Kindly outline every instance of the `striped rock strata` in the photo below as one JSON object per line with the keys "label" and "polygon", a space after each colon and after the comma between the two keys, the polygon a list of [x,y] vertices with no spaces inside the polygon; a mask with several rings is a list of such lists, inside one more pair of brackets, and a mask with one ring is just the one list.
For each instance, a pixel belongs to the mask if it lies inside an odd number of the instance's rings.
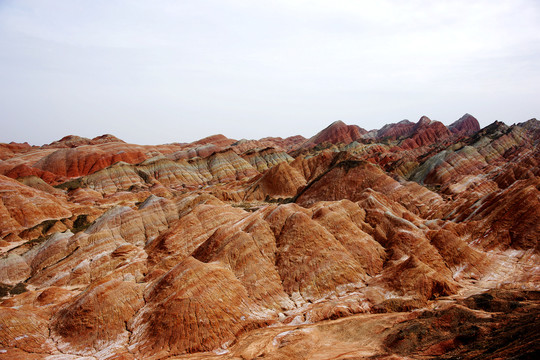
{"label": "striped rock strata", "polygon": [[0,175],[1,194],[0,213],[0,359],[253,359],[373,358],[392,359],[429,358],[532,358],[538,350],[539,274],[540,195],[537,120],[511,126],[495,123],[479,131],[476,119],[467,115],[448,127],[424,117],[417,123],[405,121],[362,135],[358,128],[338,122],[306,141],[302,137],[236,141],[219,135],[191,143],[145,146],[127,144],[110,135],[92,139],[71,136],[42,147],[3,144],[0,171],[20,180]]}

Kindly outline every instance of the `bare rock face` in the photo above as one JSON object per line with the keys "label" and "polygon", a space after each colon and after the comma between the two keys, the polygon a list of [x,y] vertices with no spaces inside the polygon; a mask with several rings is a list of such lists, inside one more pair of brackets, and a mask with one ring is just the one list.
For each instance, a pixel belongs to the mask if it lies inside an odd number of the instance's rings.
{"label": "bare rock face", "polygon": [[325,150],[315,156],[307,156],[299,155],[290,165],[294,168],[298,170],[307,181],[314,179],[319,176],[323,174],[333,162],[335,157],[335,153],[329,150]]}
{"label": "bare rock face", "polygon": [[287,162],[288,163],[295,160],[285,152],[277,150],[273,148],[265,148],[260,150],[249,150],[242,154],[242,157],[246,160],[255,168],[260,172],[263,172],[274,166],[283,162]]}
{"label": "bare rock face", "polygon": [[436,121],[432,121],[428,118],[424,116],[418,122],[413,129],[413,135],[406,139],[401,143],[401,147],[405,149],[413,149],[418,147],[430,145],[435,143],[439,143],[451,135],[450,131],[440,122]]}
{"label": "bare rock face", "polygon": [[538,120],[508,126],[498,121],[480,130],[477,119],[467,114],[449,127],[423,116],[416,124],[406,120],[368,133],[354,125],[337,122],[307,140],[301,136],[237,141],[218,134],[195,142],[148,146],[128,144],[110,134],[91,139],[71,135],[48,145],[0,144],[0,279],[0,359],[290,359],[533,358],[538,351],[539,304],[540,164]]}
{"label": "bare rock face", "polygon": [[223,148],[211,143],[192,148],[176,151],[168,156],[173,160],[189,159],[193,158],[200,157],[204,158],[209,156],[216,152],[223,150]]}
{"label": "bare rock face", "polygon": [[90,141],[90,144],[99,144],[115,142],[120,142],[125,143],[124,141],[111,134],[103,134],[105,135],[98,136],[94,138]]}
{"label": "bare rock face", "polygon": [[320,144],[327,143],[337,144],[340,143],[346,144],[350,143],[355,140],[359,139],[363,134],[367,133],[367,131],[355,125],[347,125],[341,121],[335,121],[335,122],[302,144],[302,148],[310,148]]}
{"label": "bare rock face", "polygon": [[144,304],[142,291],[144,286],[128,281],[103,279],[89,286],[84,293],[71,301],[53,316],[52,323],[52,335],[61,350],[75,353],[79,355],[91,355],[109,347],[126,347],[130,334],[126,328],[126,324]]}
{"label": "bare rock face", "polygon": [[216,152],[205,158],[199,158],[175,162],[162,159],[151,159],[142,164],[137,168],[144,172],[148,177],[153,177],[165,185],[177,185],[177,183],[188,185],[211,183],[220,183],[246,179],[258,175],[258,171],[247,161],[234,152],[232,149],[227,149]]}
{"label": "bare rock face", "polygon": [[59,140],[43,146],[43,148],[74,148],[85,145],[92,145],[117,142],[118,143],[125,143],[124,141],[110,134],[106,134],[90,139],[74,135],[70,135],[66,136]]}
{"label": "bare rock face", "polygon": [[272,148],[277,150],[276,151],[289,153],[297,149],[300,145],[307,140],[303,137],[298,135],[296,136],[292,136],[284,139],[279,137],[268,137],[257,140],[252,140],[242,139],[231,144],[230,147],[232,150],[239,154],[255,150]]}
{"label": "bare rock face", "polygon": [[4,175],[11,178],[16,179],[27,177],[36,176],[42,179],[46,182],[50,184],[57,184],[65,179],[61,175],[55,174],[49,171],[46,171],[29,166],[25,164],[20,164],[13,167],[5,169]]}
{"label": "bare rock face", "polygon": [[461,238],[458,226],[453,223],[448,223],[441,229],[428,231],[427,236],[430,242],[437,250],[443,259],[447,266],[452,272],[452,278],[459,281],[468,274],[474,277],[478,277],[484,275],[489,267],[489,261],[487,256],[482,252],[475,249]]}
{"label": "bare rock face", "polygon": [[208,162],[208,167],[213,179],[218,182],[227,182],[251,177],[257,175],[257,171],[246,161],[240,157],[232,150],[229,150],[218,153],[216,153],[209,157]]}
{"label": "bare rock face", "polygon": [[137,168],[129,164],[123,162],[119,162],[111,166],[75,180],[69,181],[60,185],[60,187],[70,190],[88,189],[99,194],[98,196],[109,195],[117,193],[123,190],[127,190],[133,187],[139,187],[141,188],[146,184],[144,180],[137,171]]}
{"label": "bare rock face", "polygon": [[39,177],[35,176],[27,176],[18,178],[18,181],[25,185],[33,188],[50,194],[60,198],[64,197],[64,193],[59,189],[53,187]]}
{"label": "bare rock face", "polygon": [[[161,194],[167,194],[167,189],[182,190],[186,188],[194,188],[209,184],[248,180],[260,173],[249,163],[230,149],[211,154],[208,158],[182,159],[175,161],[163,156],[152,157],[136,165],[129,164],[121,161],[113,165],[86,176],[71,180],[59,185],[59,187],[71,190],[81,188],[94,190],[105,196],[114,194],[123,191],[148,191],[155,193],[155,188],[160,188]],[[259,161],[268,164],[289,160],[284,153],[282,157],[263,159]]]}
{"label": "bare rock face", "polygon": [[192,256],[205,263],[219,262],[229,268],[240,281],[246,290],[250,298],[270,309],[289,309],[295,306],[284,291],[279,274],[275,266],[277,247],[275,237],[268,223],[260,218],[259,213],[255,213],[229,227],[222,227],[217,230],[202,244],[193,252]]}
{"label": "bare rock face", "polygon": [[263,200],[267,198],[291,198],[295,196],[302,187],[306,185],[306,181],[302,174],[296,169],[291,166],[286,162],[283,162],[267,170],[260,178],[256,179],[247,192],[247,198]]}
{"label": "bare rock face", "polygon": [[382,271],[387,255],[383,246],[367,233],[373,231],[371,227],[366,221],[366,213],[364,209],[357,204],[347,200],[342,200],[337,202],[320,202],[314,205],[313,210],[313,219],[327,229],[347,250],[363,268],[367,275],[374,276]]}
{"label": "bare rock face", "polygon": [[0,162],[0,173],[13,178],[35,175],[41,178],[49,184],[56,185],[72,178],[90,174],[120,162],[135,164],[141,162],[146,159],[160,155],[168,155],[180,150],[181,145],[175,144],[152,146],[144,146],[128,144],[111,135],[104,135],[93,139],[88,139],[75,136],[68,136],[56,142],[28,151],[23,151],[15,154],[4,161]]}
{"label": "bare rock face", "polygon": [[[0,345],[5,350],[0,356],[7,358],[36,358],[39,356],[43,357],[54,353],[55,349],[53,341],[49,338],[48,327],[48,322],[46,318],[41,316],[39,312],[30,310],[16,309],[9,307],[0,307]],[[32,354],[38,355],[36,357],[32,357]]]}
{"label": "bare rock face", "polygon": [[304,300],[313,301],[324,296],[340,287],[361,287],[365,278],[365,273],[362,267],[340,242],[335,239],[325,228],[315,222],[306,214],[300,211],[292,212],[295,208],[282,207],[274,211],[292,211],[286,217],[285,222],[280,226],[281,215],[270,213],[268,220],[275,227],[277,251],[276,265],[282,279],[285,291],[293,297],[299,297]]}
{"label": "bare rock face", "polygon": [[72,213],[69,209],[69,205],[60,199],[42,191],[32,188],[12,179],[0,175],[0,191],[1,195],[0,210],[0,221],[3,225],[0,229],[0,237],[8,236],[9,234],[18,235],[24,230],[34,227],[48,220],[56,220],[71,217]]}
{"label": "bare rock face", "polygon": [[76,148],[60,149],[38,161],[34,166],[39,169],[49,171],[55,174],[69,178],[90,174],[98,170],[100,170],[120,161],[131,163],[135,163],[143,161],[146,157],[141,151],[127,151],[122,147],[114,150],[109,147],[108,149],[81,146]]}
{"label": "bare rock face", "polygon": [[257,313],[256,306],[250,302],[246,290],[229,270],[217,264],[206,264],[190,257],[180,263],[155,283],[146,297],[147,303],[132,323],[133,333],[130,347],[143,356],[149,358],[165,355],[173,355],[211,350],[225,346],[242,333],[248,330],[262,326],[271,319],[263,313]]}
{"label": "bare rock face", "polygon": [[465,115],[455,122],[451,124],[448,128],[452,133],[458,133],[464,135],[471,135],[475,133],[480,130],[480,126],[477,119],[473,116],[469,114],[465,114]]}
{"label": "bare rock face", "polygon": [[476,241],[488,248],[496,247],[506,249],[510,248],[524,250],[530,249],[538,253],[540,249],[537,236],[540,231],[540,224],[537,220],[540,216],[540,179],[536,178],[525,181],[517,181],[507,189],[501,192],[496,196],[489,196],[480,203],[478,209],[471,215],[471,220],[480,222],[483,235]]}
{"label": "bare rock face", "polygon": [[389,139],[394,140],[399,138],[404,137],[410,136],[413,132],[415,125],[414,123],[408,120],[403,120],[397,123],[385,125],[381,129],[376,132],[376,138],[381,139]]}
{"label": "bare rock face", "polygon": [[8,144],[4,143],[0,143],[0,160],[4,160],[14,156],[18,153],[26,152],[27,151],[31,149],[31,146],[27,143],[18,143],[12,142]]}
{"label": "bare rock face", "polygon": [[420,214],[426,214],[437,209],[442,203],[441,197],[425,188],[412,183],[400,183],[393,179],[378,167],[368,162],[354,159],[338,161],[318,177],[306,185],[297,195],[296,202],[304,206],[308,206],[318,201],[332,201],[346,199],[357,201],[361,199],[365,191],[373,190],[379,193],[386,194],[392,199],[397,201],[411,211]]}
{"label": "bare rock face", "polygon": [[229,146],[234,143],[236,142],[236,140],[227,138],[227,137],[221,134],[215,134],[217,135],[212,135],[196,141],[188,145],[188,147],[192,147],[194,146],[212,144],[219,147],[223,148]]}
{"label": "bare rock face", "polygon": [[182,207],[188,207],[180,215],[178,219],[169,225],[167,230],[163,231],[154,239],[147,243],[145,250],[149,255],[149,261],[151,265],[156,264],[160,268],[168,270],[191,254],[194,251],[214,232],[220,227],[230,225],[243,219],[246,215],[243,210],[226,205],[214,197],[208,196],[192,198],[185,199]]}
{"label": "bare rock face", "polygon": [[236,140],[228,138],[221,134],[217,134],[199,140],[192,143],[183,145],[180,150],[178,150],[168,155],[172,160],[189,159],[197,157],[205,158],[217,152],[225,150],[237,141]]}
{"label": "bare rock face", "polygon": [[[381,275],[384,280],[381,285],[403,296],[409,296],[423,300],[428,299],[433,299],[442,296],[452,295],[456,292],[457,288],[456,284],[446,276],[419,259],[414,254],[394,263],[386,268]],[[376,280],[371,284],[377,284]]]}
{"label": "bare rock face", "polygon": [[383,192],[390,192],[396,189],[399,185],[398,183],[383,172],[371,164],[366,162],[351,160],[347,160],[338,163],[332,167],[324,175],[308,185],[297,199],[298,204],[308,205],[321,200],[328,201],[346,199],[357,201],[364,190],[370,188],[374,188]]}
{"label": "bare rock face", "polygon": [[9,285],[15,285],[28,279],[31,273],[31,269],[21,256],[16,254],[8,254],[0,263],[0,278],[2,279],[2,283]]}

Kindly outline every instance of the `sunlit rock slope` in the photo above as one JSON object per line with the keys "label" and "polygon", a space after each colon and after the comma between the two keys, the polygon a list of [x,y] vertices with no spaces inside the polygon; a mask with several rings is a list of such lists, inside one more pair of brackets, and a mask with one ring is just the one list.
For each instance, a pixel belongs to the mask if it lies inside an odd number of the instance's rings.
{"label": "sunlit rock slope", "polygon": [[267,138],[256,140],[234,140],[218,134],[193,142],[152,146],[129,144],[110,134],[91,139],[71,135],[41,147],[24,144],[0,144],[0,359],[413,359],[440,358],[455,359],[536,358],[540,351],[540,244],[540,122],[534,119],[511,125],[495,122],[481,130],[477,119],[467,114],[449,126],[424,116],[416,122],[405,120],[370,131],[338,121],[311,137]]}

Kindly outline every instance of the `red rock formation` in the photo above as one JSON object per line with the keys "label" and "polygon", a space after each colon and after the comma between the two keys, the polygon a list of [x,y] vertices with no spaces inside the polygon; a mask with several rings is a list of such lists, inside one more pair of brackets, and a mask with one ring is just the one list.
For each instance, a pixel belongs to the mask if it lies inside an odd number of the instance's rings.
{"label": "red rock formation", "polygon": [[268,169],[274,166],[283,162],[290,162],[294,160],[293,158],[286,153],[282,151],[278,151],[275,149],[270,147],[270,148],[248,150],[241,155],[245,160],[249,162],[252,166],[260,172],[263,172]]}
{"label": "red rock formation", "polygon": [[15,155],[15,154],[24,152],[28,151],[32,148],[31,147],[27,142],[23,143],[18,143],[12,142],[8,144],[4,143],[0,143],[0,160],[4,160],[9,158]]}
{"label": "red rock formation", "polygon": [[247,161],[246,161],[240,157],[232,150],[224,150],[226,151],[219,152],[212,155],[207,159],[207,165],[212,176],[214,182],[226,182],[248,178],[259,174]]}
{"label": "red rock formation", "polygon": [[112,347],[126,347],[130,334],[126,328],[126,324],[144,304],[142,292],[144,286],[128,281],[103,279],[92,284],[79,296],[72,300],[68,304],[55,314],[52,320],[52,337],[60,350],[67,351],[81,355],[88,355],[95,354],[104,349]]}
{"label": "red rock formation", "polygon": [[506,188],[518,180],[524,180],[533,178],[540,175],[540,149],[536,146],[534,149],[521,151],[516,151],[516,153],[511,155],[511,161],[501,167],[503,170],[492,179],[500,188]]}
{"label": "red rock formation", "polygon": [[54,353],[55,347],[53,342],[49,337],[47,319],[34,311],[30,310],[16,309],[8,307],[0,307],[0,344],[5,352],[0,353],[3,358],[20,359],[32,358],[32,353],[41,357]]}
{"label": "red rock formation", "polygon": [[440,122],[436,121],[432,121],[424,115],[415,126],[413,129],[413,134],[401,143],[401,147],[405,149],[411,149],[436,143],[441,143],[443,140],[451,135],[450,131]]}
{"label": "red rock formation", "polygon": [[4,161],[0,161],[0,173],[13,178],[36,175],[53,186],[65,181],[69,178],[87,175],[119,162],[138,163],[148,158],[156,156],[169,155],[182,147],[176,144],[152,146],[143,146],[127,144],[111,135],[104,135],[91,140],[74,136],[68,136],[57,142],[37,148],[33,151],[26,151],[11,157]]}
{"label": "red rock formation", "polygon": [[395,261],[384,270],[381,275],[381,279],[374,280],[370,285],[374,285],[378,284],[393,291],[402,296],[408,296],[417,297],[422,300],[436,298],[441,296],[450,295],[456,292],[457,288],[456,284],[446,276],[424,262],[418,259],[415,255],[410,255],[401,260]]}
{"label": "red rock formation", "polygon": [[84,145],[89,145],[91,141],[91,140],[87,138],[78,136],[76,135],[68,135],[57,141],[55,141],[47,145],[44,145],[44,148],[73,148]]}
{"label": "red rock formation", "polygon": [[390,198],[399,202],[412,212],[426,215],[431,211],[436,211],[443,201],[438,195],[425,188],[413,183],[405,183],[401,184],[390,177],[379,168],[368,162],[351,159],[350,160],[338,161],[322,174],[307,185],[297,196],[296,202],[304,206],[308,206],[318,201],[332,201],[346,199],[357,201],[362,198],[366,190],[374,190],[380,193],[387,194]]}
{"label": "red rock formation", "polygon": [[163,232],[154,240],[147,245],[145,250],[149,255],[149,261],[151,265],[156,264],[160,268],[168,270],[173,266],[184,259],[194,251],[216,231],[220,227],[230,225],[241,220],[246,215],[243,210],[224,205],[222,202],[211,196],[203,196],[199,197],[188,197],[184,199],[182,207],[186,207],[181,217],[169,226],[167,230]]}
{"label": "red rock formation", "polygon": [[36,176],[42,179],[47,183],[55,185],[66,180],[67,179],[63,176],[56,174],[23,164],[20,164],[8,170],[3,174],[6,176],[15,179],[32,176]]}
{"label": "red rock formation", "polygon": [[259,140],[252,140],[242,139],[230,145],[232,149],[239,154],[241,154],[251,150],[258,149],[273,148],[279,151],[290,152],[297,149],[300,145],[307,140],[303,137],[299,135],[290,137],[284,139],[279,137],[271,137],[263,138]]}
{"label": "red rock formation", "polygon": [[275,266],[277,249],[275,237],[268,223],[261,219],[260,215],[256,213],[229,227],[220,227],[202,244],[192,254],[195,258],[206,263],[219,262],[226,265],[242,283],[250,298],[270,309],[292,309],[294,305],[284,292],[279,274]]}
{"label": "red rock formation", "polygon": [[180,150],[173,153],[168,156],[173,160],[190,159],[196,157],[200,157],[204,158],[209,156],[216,152],[223,150],[223,148],[214,144],[210,143],[185,150]]}
{"label": "red rock formation", "polygon": [[236,142],[236,140],[232,139],[230,139],[221,134],[217,134],[215,135],[209,136],[189,144],[188,146],[190,147],[202,145],[212,144],[218,147],[222,148],[227,147]]}
{"label": "red rock formation", "polygon": [[498,122],[478,131],[474,117],[466,116],[448,128],[423,116],[417,124],[406,121],[367,134],[338,121],[307,141],[301,137],[237,141],[218,135],[189,144],[142,146],[125,143],[111,135],[88,139],[72,136],[42,147],[1,144],[0,152],[0,180],[0,359],[72,359],[86,356],[93,359],[191,359],[432,358],[487,358],[532,357],[537,352],[540,275],[539,268],[540,180],[537,120],[509,127]]}
{"label": "red rock formation", "polygon": [[539,122],[536,118],[532,118],[524,123],[517,124],[519,126],[526,130],[532,139],[535,144],[538,144],[540,141],[540,120]]}
{"label": "red rock formation", "polygon": [[381,244],[376,241],[366,231],[372,231],[370,226],[365,222],[365,210],[361,208],[358,204],[345,200],[330,203],[324,202],[317,203],[313,208],[313,219],[323,226],[346,248],[362,267],[368,275],[374,276],[380,273],[383,267],[386,256],[385,250]]}
{"label": "red rock formation", "polygon": [[216,263],[206,264],[190,257],[180,263],[155,283],[146,296],[146,304],[132,323],[133,334],[130,347],[143,356],[166,356],[212,350],[228,344],[243,332],[267,324],[271,318],[257,311],[255,304],[252,304],[245,289],[235,277],[232,272]]}
{"label": "red rock formation", "polygon": [[266,218],[270,223],[276,236],[277,251],[276,258],[276,264],[286,292],[297,302],[313,301],[337,291],[340,287],[344,290],[348,288],[352,289],[362,287],[366,278],[364,270],[354,257],[347,251],[345,247],[322,226],[315,222],[306,214],[302,211],[295,211],[294,205],[280,206]]}
{"label": "red rock formation", "polygon": [[43,146],[43,148],[73,148],[85,145],[93,145],[118,142],[119,143],[125,143],[124,141],[111,134],[103,134],[105,135],[98,136],[92,139],[87,138],[75,135],[70,135],[66,136],[59,140]]}
{"label": "red rock formation", "polygon": [[480,126],[478,120],[473,116],[469,114],[465,114],[458,120],[451,124],[448,128],[452,133],[457,133],[463,135],[471,135],[475,133],[480,130]]}
{"label": "red rock formation", "polygon": [[536,177],[534,179],[517,181],[510,187],[496,195],[491,194],[480,201],[477,208],[471,215],[469,220],[480,222],[478,238],[474,242],[479,243],[488,248],[519,249],[524,250],[531,249],[538,253],[540,249],[538,241],[538,235],[540,231],[540,197],[540,178]]}
{"label": "red rock formation", "polygon": [[48,171],[58,175],[64,176],[69,178],[87,175],[107,167],[113,164],[121,161],[129,163],[137,163],[142,161],[147,157],[139,150],[131,151],[121,147],[114,149],[104,149],[92,147],[86,147],[85,146],[69,149],[60,149],[38,161],[34,166],[39,169]]}
{"label": "red rock formation", "polygon": [[355,125],[347,125],[341,121],[335,121],[330,125],[326,128],[305,142],[300,146],[303,148],[311,148],[317,145],[325,143],[337,144],[340,143],[346,144],[350,143],[355,140],[360,138],[363,134],[367,133],[367,131]]}
{"label": "red rock formation", "polygon": [[406,137],[410,136],[413,132],[416,125],[408,120],[402,120],[400,122],[383,126],[380,130],[377,131],[376,136],[377,139],[387,139],[394,140],[399,138]]}
{"label": "red rock formation", "polygon": [[398,183],[372,164],[365,162],[353,160],[347,160],[339,162],[326,171],[323,175],[312,182],[302,191],[296,201],[304,206],[309,205],[321,200],[328,201],[347,199],[354,201],[358,201],[363,191],[369,188],[374,188],[383,192],[393,192],[399,185]]}
{"label": "red rock formation", "polygon": [[35,176],[27,176],[23,177],[18,177],[18,181],[25,185],[44,192],[54,195],[61,198],[65,198],[65,195],[63,191],[54,187],[50,185],[39,177]]}
{"label": "red rock formation", "polygon": [[271,142],[273,147],[284,149],[287,152],[297,149],[300,145],[306,141],[305,137],[299,135],[288,137],[283,139],[279,137],[269,137],[260,139],[261,142]]}
{"label": "red rock formation", "polygon": [[118,142],[125,143],[124,141],[120,139],[113,135],[109,134],[103,134],[105,135],[98,136],[94,138],[90,141],[90,144],[100,144],[114,142]]}
{"label": "red rock formation", "polygon": [[291,198],[295,196],[302,187],[306,185],[306,180],[300,172],[286,162],[283,162],[267,170],[258,180],[257,178],[247,191],[246,198],[261,200],[273,198]]}
{"label": "red rock formation", "polygon": [[23,230],[32,228],[48,220],[57,220],[71,217],[72,213],[65,202],[49,194],[22,184],[22,183],[0,175],[0,222],[2,225],[0,229],[0,237],[4,237],[10,234],[19,235]]}
{"label": "red rock formation", "polygon": [[307,181],[311,180],[322,174],[323,172],[327,170],[330,165],[334,160],[335,155],[332,151],[326,150],[314,156],[310,156],[300,155],[289,165],[299,171]]}

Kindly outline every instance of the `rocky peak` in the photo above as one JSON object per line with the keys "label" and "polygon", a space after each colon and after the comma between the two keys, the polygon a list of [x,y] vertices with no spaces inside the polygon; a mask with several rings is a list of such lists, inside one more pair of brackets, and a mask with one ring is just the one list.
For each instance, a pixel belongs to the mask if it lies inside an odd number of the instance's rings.
{"label": "rocky peak", "polygon": [[58,140],[53,142],[47,145],[42,146],[45,148],[71,148],[84,145],[88,145],[89,144],[91,140],[85,137],[83,137],[75,135],[68,135]]}
{"label": "rocky peak", "polygon": [[306,141],[302,146],[304,148],[310,148],[323,143],[341,144],[347,144],[360,138],[362,135],[367,133],[367,131],[355,125],[346,125],[343,121],[339,120],[334,122],[311,138]]}
{"label": "rocky peak", "polygon": [[377,133],[376,138],[381,139],[385,139],[385,138],[389,139],[394,140],[401,137],[408,137],[414,130],[416,124],[410,121],[405,119],[397,123],[388,124],[382,127]]}
{"label": "rocky peak", "polygon": [[458,133],[464,135],[470,135],[480,130],[480,126],[478,120],[473,116],[467,113],[458,120],[451,124],[448,128],[452,133]]}
{"label": "rocky peak", "polygon": [[523,123],[519,123],[518,126],[522,127],[528,130],[539,130],[540,128],[540,121],[535,118],[533,118]]}
{"label": "rocky peak", "polygon": [[93,144],[98,144],[114,142],[120,142],[125,143],[124,141],[120,139],[113,135],[109,134],[105,134],[100,136],[99,136],[92,139],[90,143]]}
{"label": "rocky peak", "polygon": [[418,122],[417,121],[416,128],[426,126],[430,124],[432,122],[430,118],[426,116],[422,116]]}
{"label": "rocky peak", "polygon": [[227,138],[227,137],[221,134],[215,134],[217,135],[212,135],[201,139],[190,144],[190,148],[196,145],[201,145],[214,144],[214,145],[223,147],[228,146],[229,146],[237,141],[236,140]]}

